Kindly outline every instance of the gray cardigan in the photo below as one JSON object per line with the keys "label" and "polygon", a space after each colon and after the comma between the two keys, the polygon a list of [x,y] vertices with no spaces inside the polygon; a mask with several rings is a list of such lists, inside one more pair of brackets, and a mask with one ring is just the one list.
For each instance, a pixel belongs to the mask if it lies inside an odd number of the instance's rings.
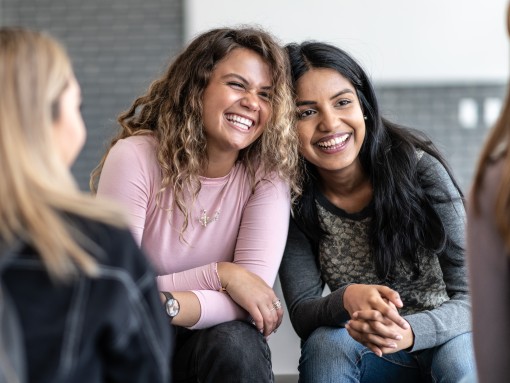
{"label": "gray cardigan", "polygon": [[[291,219],[287,243],[280,269],[280,279],[293,326],[298,335],[304,340],[317,328],[323,326],[342,326],[350,317],[343,305],[343,293],[350,283],[383,284],[377,277],[371,260],[370,249],[366,240],[369,221],[373,213],[371,205],[357,214],[349,214],[330,203],[323,195],[316,199],[321,225],[329,234],[320,242],[318,260],[313,251],[311,242]],[[458,246],[450,246],[441,254],[432,254],[422,251],[420,255],[422,274],[418,280],[412,280],[408,269],[402,269],[393,284],[385,284],[399,292],[405,306],[400,313],[411,325],[415,338],[411,352],[421,350],[442,344],[456,336],[470,331],[470,308],[463,248],[464,244],[465,209],[462,200],[446,170],[436,159],[427,154],[422,154],[417,166],[446,190],[453,202],[444,202],[434,206],[450,237]],[[322,297],[326,282],[333,293]],[[428,193],[442,193],[438,188],[432,188]]]}

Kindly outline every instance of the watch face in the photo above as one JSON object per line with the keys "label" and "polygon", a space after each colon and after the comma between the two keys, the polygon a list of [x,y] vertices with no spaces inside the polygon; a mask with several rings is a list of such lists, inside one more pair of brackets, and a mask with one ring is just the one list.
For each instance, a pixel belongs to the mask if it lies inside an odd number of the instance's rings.
{"label": "watch face", "polygon": [[179,312],[180,307],[178,301],[175,299],[171,298],[167,300],[166,305],[166,311],[168,315],[172,318],[176,316]]}

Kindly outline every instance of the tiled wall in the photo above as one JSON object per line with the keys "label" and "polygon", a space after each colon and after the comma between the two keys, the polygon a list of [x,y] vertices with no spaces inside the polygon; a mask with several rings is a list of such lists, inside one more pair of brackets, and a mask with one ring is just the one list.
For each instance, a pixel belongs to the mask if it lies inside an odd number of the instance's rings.
{"label": "tiled wall", "polygon": [[395,122],[424,131],[434,142],[444,154],[464,192],[468,192],[472,179],[474,167],[485,138],[490,128],[496,119],[506,94],[506,84],[491,84],[477,83],[466,85],[401,85],[397,86],[385,85],[376,86],[376,90],[383,116]]}
{"label": "tiled wall", "polygon": [[[81,187],[87,189],[89,174],[98,161],[104,149],[104,141],[114,133],[116,115],[130,105],[131,101],[144,90],[155,76],[161,72],[169,57],[175,55],[183,44],[183,0],[177,0],[36,0],[0,0],[0,25],[21,25],[48,30],[66,45],[74,63],[77,76],[83,91],[83,114],[88,130],[88,143],[72,169]],[[398,85],[380,84],[376,87],[383,115],[394,121],[425,131],[443,151],[464,190],[468,190],[477,156],[487,132],[493,121],[505,94],[506,88],[504,84],[473,83],[468,85],[446,85],[437,83],[429,85]]]}
{"label": "tiled wall", "polygon": [[85,147],[73,168],[74,173],[82,189],[88,190],[89,173],[97,163],[104,149],[104,143],[108,137],[112,136],[116,128],[116,116],[130,105],[134,98],[141,93],[162,70],[170,57],[176,54],[183,42],[183,11],[182,0],[36,0],[0,0],[0,25],[18,25],[47,30],[60,40],[67,47],[74,64],[76,75],[82,87],[83,101],[82,111],[88,130],[88,139]]}

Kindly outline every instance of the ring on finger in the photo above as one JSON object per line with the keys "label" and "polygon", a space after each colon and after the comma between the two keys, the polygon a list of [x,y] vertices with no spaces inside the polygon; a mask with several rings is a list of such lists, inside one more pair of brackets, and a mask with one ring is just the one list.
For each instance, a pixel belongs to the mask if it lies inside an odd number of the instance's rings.
{"label": "ring on finger", "polygon": [[278,310],[282,308],[282,305],[280,299],[278,299],[272,302],[272,307],[273,307],[272,309]]}

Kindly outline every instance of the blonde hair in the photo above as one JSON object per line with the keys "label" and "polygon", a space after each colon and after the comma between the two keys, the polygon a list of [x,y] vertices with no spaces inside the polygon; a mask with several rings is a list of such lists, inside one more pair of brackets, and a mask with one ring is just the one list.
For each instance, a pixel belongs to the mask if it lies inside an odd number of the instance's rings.
{"label": "blonde hair", "polygon": [[66,88],[73,73],[70,61],[64,49],[52,38],[44,33],[18,28],[0,28],[0,173],[2,177],[0,184],[0,239],[10,246],[17,238],[25,241],[36,250],[52,277],[63,280],[73,276],[80,270],[92,276],[97,270],[97,262],[83,249],[92,243],[71,224],[70,214],[119,225],[122,220],[120,214],[108,206],[79,191],[68,168],[63,162],[52,138],[54,123],[59,117],[60,96]]}
{"label": "blonde hair", "polygon": [[[497,194],[496,201],[493,212],[497,228],[503,240],[508,251],[510,252],[510,91],[507,91],[506,99],[499,117],[491,131],[484,145],[480,155],[476,169],[471,192],[473,206],[475,214],[479,214],[479,194],[482,184],[487,166],[496,159],[502,158],[503,162],[503,173]],[[507,31],[510,37],[510,6],[507,10]]]}
{"label": "blonde hair", "polygon": [[131,136],[143,134],[152,134],[157,140],[157,157],[162,173],[162,182],[158,195],[159,202],[161,193],[169,187],[173,189],[174,203],[184,216],[184,223],[180,235],[186,230],[189,222],[189,208],[186,204],[184,197],[186,191],[191,190],[194,199],[200,190],[199,174],[207,164],[207,143],[203,128],[203,114],[202,95],[217,64],[236,48],[245,48],[258,53],[270,67],[274,92],[271,117],[261,137],[240,152],[238,160],[242,162],[250,174],[253,188],[256,182],[254,173],[261,167],[263,177],[271,172],[275,172],[290,185],[294,196],[300,194],[298,163],[299,159],[297,134],[294,129],[295,107],[293,101],[290,79],[290,70],[286,54],[273,37],[263,30],[249,27],[247,28],[224,28],[211,30],[196,37],[182,53],[171,63],[163,76],[153,82],[144,95],[136,99],[129,109],[117,118],[122,129],[111,142],[106,153],[97,167],[92,173],[90,185],[92,191],[96,191],[96,185],[109,150],[118,140]]}

